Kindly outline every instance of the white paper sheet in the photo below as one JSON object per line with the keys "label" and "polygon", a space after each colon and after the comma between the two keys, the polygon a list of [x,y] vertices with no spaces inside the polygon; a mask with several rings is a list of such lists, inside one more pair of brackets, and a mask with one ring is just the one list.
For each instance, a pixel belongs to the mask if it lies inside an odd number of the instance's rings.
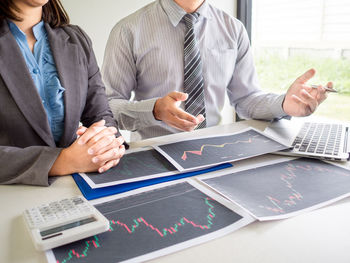
{"label": "white paper sheet", "polygon": [[[214,192],[191,179],[187,180],[183,180],[175,182],[166,183],[159,185],[148,187],[147,191],[151,192],[164,187],[173,186],[186,182],[217,202],[243,217],[234,223],[225,227],[210,233],[202,235],[198,237],[164,248],[132,258],[127,259],[121,262],[139,262],[148,260],[181,250],[186,249],[192,246],[200,244],[225,235],[237,230],[254,221],[252,217],[243,210],[233,204]],[[134,195],[146,193],[139,189],[131,192],[104,198],[97,200],[91,201],[92,204],[96,205],[105,203],[111,201],[133,196]],[[49,263],[57,263],[58,261],[55,257],[55,253],[51,250],[46,252],[47,259]],[[100,262],[106,262],[104,259],[104,254],[100,254]],[[86,262],[82,257],[80,262]],[[94,253],[98,253],[97,248],[96,248]],[[87,257],[92,255],[87,255]]]}
{"label": "white paper sheet", "polygon": [[[180,171],[185,171],[191,169],[199,169],[224,163],[242,160],[253,157],[286,149],[290,147],[259,131],[253,128],[248,128],[236,133],[225,134],[218,136],[214,135],[201,137],[196,139],[191,139],[171,142],[166,144],[154,145],[153,147],[158,151],[176,167]],[[227,136],[237,136],[237,140],[223,142]],[[217,157],[213,149],[220,149],[222,156]],[[199,143],[201,146],[187,146],[192,143]],[[203,151],[209,149],[214,152],[204,154]],[[213,140],[222,140],[217,146]],[[251,146],[245,149],[249,152],[244,152],[244,150],[248,145]],[[233,153],[234,148],[237,152]],[[242,136],[242,140],[238,138]],[[185,146],[188,149],[184,150]],[[189,164],[185,162],[192,162]]]}
{"label": "white paper sheet", "polygon": [[[245,210],[255,218],[261,221],[284,219],[298,215],[326,206],[344,198],[350,196],[350,192],[344,191],[326,192],[333,198],[328,198],[323,195],[322,189],[312,188],[308,191],[309,184],[305,189],[301,189],[297,186],[297,182],[303,174],[298,174],[297,168],[289,165],[289,171],[279,174],[281,182],[285,185],[278,184],[274,185],[271,179],[272,170],[263,172],[258,168],[272,167],[271,165],[283,163],[288,164],[288,162],[301,159],[289,157],[281,157],[277,159],[264,161],[259,163],[251,162],[239,167],[235,167],[213,174],[199,176],[198,180],[240,207]],[[339,174],[343,172],[342,177],[350,184],[350,169],[337,163],[324,162],[317,160],[309,159],[310,166],[299,166],[298,169],[313,169],[312,173],[316,174],[319,168],[319,174],[323,168],[315,166],[312,168],[313,163],[317,162],[329,164],[335,167],[343,168],[343,171],[339,171]],[[282,203],[280,198],[271,198],[273,192],[278,193],[282,189],[290,194],[285,196]],[[261,177],[260,184],[254,184],[258,181],[252,181],[246,177],[250,174]],[[238,188],[242,181],[247,189],[247,194],[242,194]],[[273,216],[271,212],[264,213],[259,211],[259,207],[269,209],[275,213]],[[331,187],[335,174],[329,171],[330,182],[329,187]],[[222,178],[226,176],[230,182],[226,181],[225,183],[221,180],[215,180],[215,178]],[[271,203],[270,207],[265,205],[266,197]],[[310,183],[318,183],[317,179],[313,178]],[[258,193],[260,197],[254,199],[254,195]],[[265,189],[271,189],[271,191],[264,193]],[[288,206],[294,208],[289,211]],[[247,172],[245,175],[240,172]],[[309,180],[304,177],[303,180]],[[263,185],[265,181],[267,185]],[[325,180],[323,179],[323,185]],[[323,200],[318,202],[317,200]]]}
{"label": "white paper sheet", "polygon": [[[95,183],[91,178],[95,175],[90,175],[85,173],[81,173],[79,174],[89,185],[92,189],[111,186],[128,183],[156,178],[169,176],[174,175],[179,173],[179,172],[175,170],[173,171],[163,172],[159,173],[149,174],[142,176],[139,175],[137,176],[130,175],[130,177],[122,179],[115,176],[112,177],[107,174],[102,174],[104,179],[104,182],[99,183]],[[147,151],[153,149],[150,147],[144,147],[146,148],[127,150],[123,158],[125,158],[130,154],[134,153]],[[112,170],[111,171],[107,171],[107,173],[110,173],[114,171],[118,172],[118,171],[121,167],[117,165],[116,167],[112,168]],[[142,172],[144,171],[139,171]],[[101,175],[96,175],[99,176]]]}

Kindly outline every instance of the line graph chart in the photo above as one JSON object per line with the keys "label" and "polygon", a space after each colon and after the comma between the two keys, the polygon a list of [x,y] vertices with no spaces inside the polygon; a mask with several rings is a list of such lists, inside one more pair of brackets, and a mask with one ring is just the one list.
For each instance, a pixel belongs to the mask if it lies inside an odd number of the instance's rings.
{"label": "line graph chart", "polygon": [[166,173],[170,174],[176,171],[176,168],[167,161],[163,156],[153,149],[138,151],[129,153],[124,155],[117,166],[114,167],[102,174],[96,173],[89,173],[83,174],[83,178],[86,178],[91,187],[93,187],[105,184],[114,182],[119,183],[124,183],[132,181],[138,179],[142,179],[141,177],[153,176],[157,174],[162,175]]}
{"label": "line graph chart", "polygon": [[[222,148],[228,145],[242,144],[247,143],[252,143],[253,139],[253,138],[257,138],[260,135],[255,135],[251,137],[247,140],[245,141],[238,141],[231,143],[225,143],[220,145],[206,144],[202,145],[200,149],[201,150],[195,151],[184,151],[183,155],[182,155],[181,159],[185,161],[187,160],[187,155],[188,153],[195,154],[200,156],[202,155],[205,148],[207,147]],[[224,157],[223,157],[221,158],[226,158]]]}
{"label": "line graph chart", "polygon": [[202,138],[155,146],[154,148],[158,151],[174,165],[180,171],[193,168],[201,168],[226,162],[230,162],[278,151],[288,148],[284,145],[276,141],[253,129],[248,129],[242,132],[229,135]]}
{"label": "line graph chart", "polygon": [[265,220],[283,218],[298,214],[302,210],[312,209],[312,207],[324,205],[342,196],[347,196],[350,192],[350,171],[346,169],[318,160],[302,158],[247,170],[223,176],[204,180],[209,186],[222,193],[230,199],[239,204],[260,220]]}
{"label": "line graph chart", "polygon": [[130,234],[134,233],[137,228],[142,224],[154,231],[162,237],[164,237],[168,235],[169,234],[174,234],[178,232],[179,228],[180,227],[186,225],[184,224],[189,224],[196,228],[199,228],[203,230],[207,229],[211,229],[210,228],[213,223],[212,221],[215,216],[215,213],[211,210],[213,210],[214,206],[209,203],[209,197],[206,197],[205,200],[206,205],[208,205],[209,209],[208,214],[206,217],[208,220],[206,225],[201,225],[194,222],[190,220],[185,217],[183,217],[177,222],[172,226],[168,228],[159,229],[146,221],[143,217],[138,218],[133,220],[134,224],[130,227],[124,223],[117,220],[118,221],[112,220],[110,222],[110,231],[113,231],[114,229],[112,225],[115,225],[124,227],[129,234]]}
{"label": "line graph chart", "polygon": [[[210,229],[213,223],[212,221],[216,214],[213,211],[214,206],[209,203],[210,197],[204,198],[205,202],[208,207],[207,224],[205,225],[201,225],[189,220],[185,217],[183,217],[177,222],[172,226],[168,228],[159,229],[146,221],[143,217],[138,218],[133,220],[134,224],[130,226],[124,223],[117,220],[110,220],[110,232],[115,230],[115,226],[119,226],[123,228],[130,234],[134,233],[142,224],[153,231],[154,231],[161,237],[165,237],[169,234],[174,234],[178,232],[180,227],[186,224],[192,225],[193,227],[202,229],[203,230]],[[99,248],[100,246],[99,239],[97,235],[96,235],[90,240],[85,241],[85,247],[83,248],[81,253],[77,252],[75,249],[71,249],[68,253],[66,258],[61,261],[57,260],[57,263],[65,263],[69,261],[74,257],[78,259],[83,258],[88,256],[88,252],[93,248]]]}
{"label": "line graph chart", "polygon": [[239,221],[242,217],[201,192],[186,182],[139,194],[118,199],[95,206],[109,219],[110,229],[105,233],[54,249],[53,253],[57,263],[90,262],[118,262],[127,260],[196,238],[207,235]]}

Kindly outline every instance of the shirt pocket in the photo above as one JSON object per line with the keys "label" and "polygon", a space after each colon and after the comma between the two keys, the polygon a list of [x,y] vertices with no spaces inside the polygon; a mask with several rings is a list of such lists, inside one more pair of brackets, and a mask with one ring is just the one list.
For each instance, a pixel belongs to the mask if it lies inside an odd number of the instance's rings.
{"label": "shirt pocket", "polygon": [[229,84],[232,78],[235,67],[236,60],[237,56],[237,49],[210,49],[206,48],[204,52],[205,59],[203,69],[204,74],[207,78],[208,84],[226,88]]}

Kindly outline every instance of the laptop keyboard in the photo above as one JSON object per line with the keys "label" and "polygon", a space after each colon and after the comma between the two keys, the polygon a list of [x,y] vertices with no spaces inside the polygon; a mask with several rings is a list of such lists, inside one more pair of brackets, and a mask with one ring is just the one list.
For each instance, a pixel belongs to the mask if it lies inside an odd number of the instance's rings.
{"label": "laptop keyboard", "polygon": [[340,148],[341,137],[342,131],[342,124],[333,124],[313,123],[305,122],[299,133],[295,139],[292,145],[294,149],[300,152],[321,154],[332,155],[338,155]]}

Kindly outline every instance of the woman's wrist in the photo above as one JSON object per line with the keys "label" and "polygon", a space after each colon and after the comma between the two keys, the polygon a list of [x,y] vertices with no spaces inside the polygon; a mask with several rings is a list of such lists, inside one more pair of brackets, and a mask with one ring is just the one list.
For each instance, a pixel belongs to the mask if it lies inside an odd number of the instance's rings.
{"label": "woman's wrist", "polygon": [[61,152],[54,163],[49,172],[49,176],[53,176],[68,175],[74,173],[75,171],[74,167],[72,167],[72,160],[69,153],[69,148],[66,148],[61,151]]}

